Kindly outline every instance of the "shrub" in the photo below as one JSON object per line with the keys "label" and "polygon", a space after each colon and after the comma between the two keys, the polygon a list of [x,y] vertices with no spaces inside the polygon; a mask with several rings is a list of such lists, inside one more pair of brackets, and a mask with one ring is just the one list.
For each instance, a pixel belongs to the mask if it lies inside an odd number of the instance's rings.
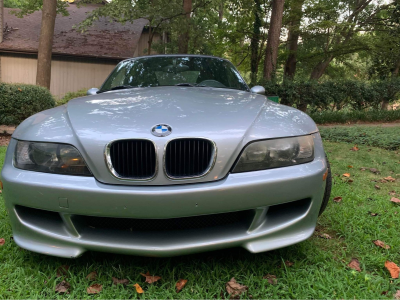
{"label": "shrub", "polygon": [[359,111],[353,110],[351,111],[321,111],[313,112],[309,113],[310,117],[318,124],[331,124],[340,123],[344,124],[346,123],[369,122],[392,122],[400,120],[400,110],[395,110],[391,111],[385,110],[379,110]]}
{"label": "shrub", "polygon": [[55,101],[50,92],[46,88],[33,85],[21,84],[14,84],[0,83],[0,124],[9,125],[17,125],[30,116],[38,112],[51,108],[55,106]]}
{"label": "shrub", "polygon": [[337,111],[345,109],[352,110],[379,109],[382,101],[392,102],[398,99],[400,91],[400,79],[395,79],[391,80],[386,80],[371,82],[367,82],[352,80],[326,81],[325,82],[307,81],[284,81],[280,84],[273,82],[269,82],[265,83],[266,93],[270,95],[274,94],[280,96],[282,104],[293,106],[303,110],[307,109],[312,112],[327,110]]}
{"label": "shrub", "polygon": [[82,97],[87,95],[87,90],[89,89],[83,89],[76,92],[69,92],[61,99],[56,102],[57,107],[58,106],[63,105],[67,103],[71,100],[75,98]]}

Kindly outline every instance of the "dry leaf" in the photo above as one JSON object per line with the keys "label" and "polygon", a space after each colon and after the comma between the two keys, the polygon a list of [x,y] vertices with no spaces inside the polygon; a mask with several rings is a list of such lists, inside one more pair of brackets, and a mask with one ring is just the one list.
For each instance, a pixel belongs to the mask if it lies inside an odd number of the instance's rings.
{"label": "dry leaf", "polygon": [[356,144],[354,147],[349,150],[352,151],[359,151],[359,149]]}
{"label": "dry leaf", "polygon": [[184,279],[179,279],[179,280],[176,284],[176,292],[179,293],[183,288],[186,284],[188,280]]}
{"label": "dry leaf", "polygon": [[267,279],[270,284],[272,285],[276,285],[277,283],[277,277],[274,275],[268,274],[264,276],[263,275],[263,279]]}
{"label": "dry leaf", "polygon": [[379,185],[375,185],[375,189],[380,190],[380,186]]}
{"label": "dry leaf", "polygon": [[375,174],[380,174],[380,171],[375,168],[371,168],[369,169],[370,171],[371,172]]}
{"label": "dry leaf", "polygon": [[396,179],[390,176],[386,177],[383,179],[390,182],[395,182],[396,180]]}
{"label": "dry leaf", "polygon": [[360,170],[362,171],[364,171],[368,168],[364,167],[361,167]]}
{"label": "dry leaf", "polygon": [[389,182],[383,179],[380,179],[379,182],[383,183],[387,183]]}
{"label": "dry leaf", "polygon": [[400,203],[400,199],[394,197],[390,199],[391,202],[396,203]]}
{"label": "dry leaf", "polygon": [[86,279],[93,281],[96,280],[97,276],[97,272],[95,271],[94,271],[90,273],[86,276]]}
{"label": "dry leaf", "polygon": [[374,217],[379,215],[377,214],[379,213],[370,213],[370,215]]}
{"label": "dry leaf", "polygon": [[113,284],[115,285],[120,284],[127,285],[129,284],[129,280],[127,279],[120,279],[113,277],[112,278]]}
{"label": "dry leaf", "polygon": [[359,260],[357,258],[353,258],[347,266],[352,269],[357,270],[355,271],[361,272]]}
{"label": "dry leaf", "polygon": [[400,290],[396,290],[398,291],[393,295],[396,300],[400,300]]}
{"label": "dry leaf", "polygon": [[97,294],[101,292],[103,287],[102,286],[101,284],[95,284],[91,285],[91,286],[87,288],[87,293],[90,294]]}
{"label": "dry leaf", "polygon": [[386,249],[390,249],[390,246],[385,244],[385,243],[379,240],[377,240],[373,241],[374,244],[379,247]]}
{"label": "dry leaf", "polygon": [[399,278],[400,268],[393,262],[387,261],[385,262],[385,266],[389,271],[390,273],[392,278],[397,279],[395,278]]}
{"label": "dry leaf", "polygon": [[389,195],[392,196],[396,195],[396,192],[395,191],[391,191],[390,190]]}
{"label": "dry leaf", "polygon": [[18,91],[22,92],[22,89],[20,88],[18,88]]}
{"label": "dry leaf", "polygon": [[328,234],[324,233],[318,236],[321,238],[328,239],[332,239],[332,237]]}
{"label": "dry leaf", "polygon": [[349,177],[352,175],[349,173],[344,173],[343,176],[348,178]]}
{"label": "dry leaf", "polygon": [[147,272],[146,274],[141,273],[139,273],[147,279],[144,281],[150,284],[151,284],[161,279],[161,277],[159,276],[153,276],[149,274],[151,273]]}
{"label": "dry leaf", "polygon": [[349,165],[348,168],[353,168],[353,166],[351,165]]}
{"label": "dry leaf", "polygon": [[231,298],[233,298],[240,295],[248,290],[248,287],[244,285],[242,285],[236,282],[235,278],[233,278],[228,282],[226,284],[226,291],[230,294]]}
{"label": "dry leaf", "polygon": [[143,289],[142,289],[138,283],[137,283],[133,285],[136,289],[136,292],[140,294],[144,293]]}
{"label": "dry leaf", "polygon": [[5,244],[5,240],[6,239],[2,238],[0,240],[0,246],[3,246]]}
{"label": "dry leaf", "polygon": [[342,201],[342,197],[335,197],[333,200],[333,201],[338,203]]}
{"label": "dry leaf", "polygon": [[290,267],[294,265],[294,263],[287,260],[286,262],[285,260],[285,265],[288,267]]}
{"label": "dry leaf", "polygon": [[350,183],[354,182],[354,180],[352,179],[348,179],[347,182]]}
{"label": "dry leaf", "polygon": [[66,275],[68,274],[69,266],[67,265],[64,265],[60,266],[57,270],[57,277],[67,276]]}
{"label": "dry leaf", "polygon": [[55,288],[55,292],[60,293],[65,293],[69,294],[70,284],[68,282],[64,281],[63,281],[58,284],[57,284]]}

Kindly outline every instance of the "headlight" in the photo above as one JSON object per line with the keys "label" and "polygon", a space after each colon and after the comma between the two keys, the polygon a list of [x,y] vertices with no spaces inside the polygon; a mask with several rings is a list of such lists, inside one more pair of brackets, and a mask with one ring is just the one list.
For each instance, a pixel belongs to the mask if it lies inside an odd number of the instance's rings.
{"label": "headlight", "polygon": [[314,140],[312,135],[298,137],[277,139],[253,142],[245,148],[239,160],[234,167],[233,173],[248,172],[289,166],[301,164],[313,161],[314,157]]}
{"label": "headlight", "polygon": [[66,144],[48,143],[18,141],[15,152],[14,161],[15,167],[26,170],[50,173],[70,175],[93,176],[86,165],[84,160],[79,152],[75,147]]}

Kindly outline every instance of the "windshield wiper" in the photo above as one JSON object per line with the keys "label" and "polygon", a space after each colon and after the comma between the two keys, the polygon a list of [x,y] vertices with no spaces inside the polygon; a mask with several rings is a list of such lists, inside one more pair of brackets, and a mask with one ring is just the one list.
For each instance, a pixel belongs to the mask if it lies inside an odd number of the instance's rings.
{"label": "windshield wiper", "polygon": [[174,86],[182,86],[193,87],[195,86],[189,83],[179,83]]}
{"label": "windshield wiper", "polygon": [[126,85],[119,85],[121,86],[117,86],[110,88],[112,89],[105,90],[101,90],[96,93],[101,93],[114,90],[120,90],[124,89],[135,88],[134,86]]}

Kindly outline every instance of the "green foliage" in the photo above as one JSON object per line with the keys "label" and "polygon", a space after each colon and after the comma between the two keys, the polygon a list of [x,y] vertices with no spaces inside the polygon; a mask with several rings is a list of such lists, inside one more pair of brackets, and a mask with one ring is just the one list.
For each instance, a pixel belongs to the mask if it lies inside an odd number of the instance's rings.
{"label": "green foliage", "polygon": [[17,125],[30,116],[38,112],[51,108],[55,106],[55,101],[53,97],[47,89],[39,86],[23,84],[12,84],[0,83],[0,124],[9,125]]}
{"label": "green foliage", "polygon": [[390,110],[392,111],[384,110],[378,110],[360,111],[355,110],[351,111],[327,111],[313,112],[309,114],[312,119],[318,124],[343,124],[363,122],[394,122],[400,120],[400,110]]}
{"label": "green foliage", "polygon": [[55,102],[57,106],[63,105],[67,103],[71,100],[75,98],[82,97],[87,95],[87,90],[89,89],[83,89],[76,92],[69,92],[61,99]]}
{"label": "green foliage", "polygon": [[[36,11],[42,9],[43,4],[43,0],[6,0],[5,2],[5,7],[12,7],[21,9],[10,12],[20,18],[21,18],[26,15],[31,14]],[[61,14],[64,16],[68,16],[69,14],[66,8],[68,7],[68,2],[61,0],[55,0],[53,1],[57,1],[57,13]],[[6,6],[7,5],[12,5],[10,6]]]}
{"label": "green foliage", "polygon": [[267,95],[278,95],[281,99],[282,104],[299,107],[302,103],[306,104],[310,112],[315,112],[327,110],[332,111],[337,111],[345,109],[349,110],[358,110],[379,109],[380,105],[384,100],[390,102],[397,100],[400,92],[400,79],[394,79],[392,80],[384,80],[371,82],[363,81],[347,80],[318,82],[314,81],[290,81],[286,80],[279,84],[275,82],[268,82],[264,84]]}
{"label": "green foliage", "polygon": [[337,142],[343,142],[361,145],[371,146],[378,147],[389,150],[396,150],[400,149],[400,126],[395,126],[387,128],[375,126],[368,126],[360,125],[358,126],[340,126],[331,128],[329,127],[320,127],[320,132],[323,139],[328,141]]}

